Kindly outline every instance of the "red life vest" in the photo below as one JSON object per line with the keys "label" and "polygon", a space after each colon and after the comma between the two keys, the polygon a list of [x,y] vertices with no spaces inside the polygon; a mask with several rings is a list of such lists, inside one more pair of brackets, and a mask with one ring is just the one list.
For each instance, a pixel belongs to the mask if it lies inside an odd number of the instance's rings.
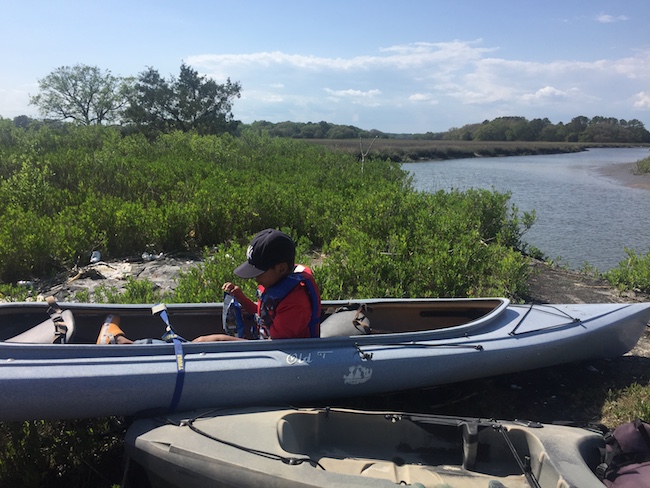
{"label": "red life vest", "polygon": [[[271,287],[267,288],[262,292],[258,289],[259,311],[256,315],[256,320],[260,330],[260,336],[266,338],[270,337],[269,332],[278,306],[285,297],[298,286],[302,284],[307,289],[310,300],[311,308],[311,316],[308,326],[311,338],[319,337],[320,307],[320,298],[312,276],[307,271],[298,271],[290,274]],[[298,267],[295,269],[300,269],[303,267]]]}

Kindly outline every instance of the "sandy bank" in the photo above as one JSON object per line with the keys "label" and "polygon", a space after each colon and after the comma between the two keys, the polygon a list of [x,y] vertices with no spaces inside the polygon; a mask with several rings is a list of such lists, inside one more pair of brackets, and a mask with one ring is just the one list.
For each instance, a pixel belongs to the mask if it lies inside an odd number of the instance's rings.
{"label": "sandy bank", "polygon": [[619,184],[630,187],[650,190],[650,174],[635,174],[636,163],[618,163],[602,167],[598,169],[598,174]]}

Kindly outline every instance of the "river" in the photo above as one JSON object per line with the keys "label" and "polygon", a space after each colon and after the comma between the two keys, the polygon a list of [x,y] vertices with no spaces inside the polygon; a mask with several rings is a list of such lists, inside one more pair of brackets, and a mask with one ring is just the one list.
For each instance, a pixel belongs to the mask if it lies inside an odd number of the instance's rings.
{"label": "river", "polygon": [[604,272],[616,266],[627,257],[625,247],[645,255],[650,251],[650,190],[627,187],[619,181],[603,175],[600,170],[613,164],[635,162],[650,155],[647,148],[623,148],[619,149],[592,149],[584,152],[567,154],[463,159],[457,160],[405,163],[401,167],[413,174],[415,189],[434,192],[439,190],[481,188],[511,193],[511,202],[517,206],[520,212],[536,210],[537,221],[524,236],[524,241],[540,250],[546,257],[572,269],[578,269],[588,265]]}

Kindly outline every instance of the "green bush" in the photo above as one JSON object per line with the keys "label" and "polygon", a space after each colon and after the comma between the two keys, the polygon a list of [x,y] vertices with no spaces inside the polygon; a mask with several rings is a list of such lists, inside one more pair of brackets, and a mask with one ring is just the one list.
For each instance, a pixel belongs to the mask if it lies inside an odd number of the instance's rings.
{"label": "green bush", "polygon": [[[369,206],[372,212],[362,213],[360,209],[344,216],[338,235],[323,249],[326,259],[316,272],[324,297],[336,299],[368,297],[432,297],[485,296],[503,295],[516,298],[524,293],[528,267],[523,255],[510,246],[517,243],[523,230],[508,225],[518,217],[507,212],[507,195],[490,201],[490,192],[472,191],[466,193],[454,192],[439,192],[433,195],[398,192],[375,193]],[[476,204],[485,197],[486,205]]]}
{"label": "green bush", "polygon": [[87,486],[112,486],[111,480],[119,480],[122,469],[120,460],[123,447],[123,435],[124,427],[117,418],[112,418],[60,421],[53,422],[35,421],[0,423],[0,443],[2,447],[0,454],[0,478],[3,486],[25,488]]}
{"label": "green bush", "polygon": [[627,249],[625,251],[628,257],[626,260],[620,262],[617,267],[612,269],[605,274],[605,276],[609,282],[623,290],[635,290],[650,294],[650,252],[644,256],[636,253],[633,250]]}
{"label": "green bush", "polygon": [[636,162],[635,171],[636,174],[645,174],[650,173],[650,157],[647,157]]}

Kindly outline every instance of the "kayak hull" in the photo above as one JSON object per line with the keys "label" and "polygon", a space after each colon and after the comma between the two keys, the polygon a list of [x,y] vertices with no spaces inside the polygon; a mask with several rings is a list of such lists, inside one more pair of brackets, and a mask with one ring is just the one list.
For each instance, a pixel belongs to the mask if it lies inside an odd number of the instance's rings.
{"label": "kayak hull", "polygon": [[[72,342],[65,344],[40,344],[0,341],[0,421],[77,418],[190,410],[198,408],[291,404],[382,393],[439,385],[595,358],[620,356],[635,346],[650,318],[650,304],[512,305],[506,300],[420,300],[366,300],[371,320],[383,333],[310,339],[168,344],[100,345],[88,343],[95,338],[105,314],[118,313],[129,337],[160,336],[165,326],[159,318],[151,316],[150,306],[71,304],[60,305],[74,314],[76,323]],[[179,334],[188,337],[220,330],[220,304],[168,306],[169,317]],[[46,313],[42,306],[5,304],[0,305],[0,324],[30,321],[26,318]],[[444,315],[440,309],[480,309],[479,317],[454,325],[460,320],[444,318],[453,324],[426,330],[432,320]],[[344,302],[324,302],[324,307],[336,308]],[[399,325],[400,309],[408,320]],[[398,332],[385,332],[391,327]]]}
{"label": "kayak hull", "polygon": [[411,486],[497,487],[510,488],[531,486],[597,488],[603,485],[594,474],[604,442],[601,433],[580,428],[525,422],[515,422],[393,412],[374,412],[331,408],[315,409],[278,409],[261,407],[237,411],[225,410],[195,412],[138,420],[129,428],[124,442],[129,459],[145,469],[153,486],[176,487],[226,486],[309,487],[341,486],[381,488],[403,484]]}

